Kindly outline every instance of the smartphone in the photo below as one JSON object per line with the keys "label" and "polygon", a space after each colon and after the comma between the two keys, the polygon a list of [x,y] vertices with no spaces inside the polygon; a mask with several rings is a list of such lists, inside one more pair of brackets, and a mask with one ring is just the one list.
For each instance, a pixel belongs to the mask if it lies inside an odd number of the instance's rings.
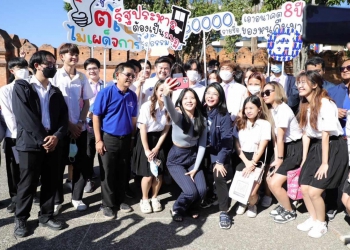
{"label": "smartphone", "polygon": [[180,89],[184,89],[189,87],[189,81],[187,77],[180,77],[175,79],[177,79],[177,85],[172,89],[175,90]]}
{"label": "smartphone", "polygon": [[350,9],[346,8],[340,8],[321,6],[311,5],[307,5],[303,11],[303,31],[302,38],[304,43],[318,43],[323,44],[344,45],[349,42],[350,32]]}

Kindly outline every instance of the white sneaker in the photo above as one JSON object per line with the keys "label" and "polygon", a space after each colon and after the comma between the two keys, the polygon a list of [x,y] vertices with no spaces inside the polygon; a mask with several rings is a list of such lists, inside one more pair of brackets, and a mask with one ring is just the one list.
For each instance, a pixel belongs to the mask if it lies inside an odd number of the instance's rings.
{"label": "white sneaker", "polygon": [[87,205],[82,202],[82,200],[72,200],[72,204],[77,211],[83,211],[87,209]]}
{"label": "white sneaker", "polygon": [[310,218],[309,218],[304,222],[298,225],[297,228],[298,230],[306,232],[311,230],[315,224],[316,223],[312,218],[311,216]]}
{"label": "white sneaker", "polygon": [[158,212],[162,211],[162,206],[158,198],[152,198],[151,201],[152,207],[154,212]]}
{"label": "white sneaker", "polygon": [[314,224],[314,225],[310,231],[308,232],[308,236],[312,237],[313,238],[319,238],[323,236],[328,231],[327,227],[327,223],[325,222],[316,221]]}
{"label": "white sneaker", "polygon": [[247,216],[250,218],[255,218],[257,215],[257,206],[255,205],[249,205],[248,207]]}
{"label": "white sneaker", "polygon": [[59,213],[62,207],[62,205],[60,204],[56,205],[54,205],[54,211],[53,216],[57,216]]}
{"label": "white sneaker", "polygon": [[148,199],[146,200],[141,199],[140,202],[140,206],[141,212],[145,214],[152,213],[152,208],[150,204],[150,201]]}
{"label": "white sneaker", "polygon": [[272,201],[272,197],[266,195],[262,198],[261,202],[261,206],[267,208],[271,206]]}
{"label": "white sneaker", "polygon": [[243,215],[245,213],[247,206],[248,205],[239,204],[238,209],[237,207],[236,214],[239,215]]}

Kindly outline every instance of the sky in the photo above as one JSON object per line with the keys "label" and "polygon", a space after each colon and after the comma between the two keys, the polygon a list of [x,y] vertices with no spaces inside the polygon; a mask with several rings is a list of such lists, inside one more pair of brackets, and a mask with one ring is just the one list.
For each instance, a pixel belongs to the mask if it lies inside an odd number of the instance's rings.
{"label": "sky", "polygon": [[[26,38],[32,43],[39,47],[44,44],[49,44],[54,47],[58,47],[63,43],[67,41],[67,33],[62,24],[67,20],[67,13],[63,8],[64,4],[64,0],[0,0],[0,28],[6,31],[10,34],[16,34],[20,38]],[[350,7],[343,3],[341,7]]]}

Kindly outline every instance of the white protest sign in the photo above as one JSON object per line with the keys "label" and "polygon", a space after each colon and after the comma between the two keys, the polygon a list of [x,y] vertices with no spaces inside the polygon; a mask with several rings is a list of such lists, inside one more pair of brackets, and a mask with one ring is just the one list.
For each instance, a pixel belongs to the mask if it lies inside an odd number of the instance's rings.
{"label": "white protest sign", "polygon": [[111,48],[119,50],[141,51],[141,46],[137,36],[126,27],[119,24],[113,20],[113,10],[117,7],[123,7],[123,1],[111,0],[70,0],[70,3],[73,9],[68,12],[68,20],[63,23],[64,28],[68,31],[67,35],[68,41],[80,45],[84,45],[92,47],[100,47]]}
{"label": "white protest sign", "polygon": [[301,34],[302,34],[302,27],[303,9],[305,6],[305,1],[298,1],[296,2],[285,2],[279,10],[274,10],[269,12],[256,14],[245,14],[242,16],[241,35],[243,37],[265,37],[267,40],[271,34],[275,31],[281,28],[292,28]]}

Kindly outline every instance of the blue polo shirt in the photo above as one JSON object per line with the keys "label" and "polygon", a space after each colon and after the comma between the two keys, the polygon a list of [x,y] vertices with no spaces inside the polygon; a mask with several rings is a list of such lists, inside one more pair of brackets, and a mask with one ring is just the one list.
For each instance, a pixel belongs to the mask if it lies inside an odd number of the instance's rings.
{"label": "blue polo shirt", "polygon": [[130,134],[133,132],[134,128],[132,124],[132,117],[137,117],[138,110],[137,109],[137,98],[136,94],[132,91],[128,89],[125,93],[118,89],[116,85],[112,85],[101,90],[98,94],[95,100],[93,110],[93,114],[101,117],[101,127],[102,131],[115,136],[121,136]]}

